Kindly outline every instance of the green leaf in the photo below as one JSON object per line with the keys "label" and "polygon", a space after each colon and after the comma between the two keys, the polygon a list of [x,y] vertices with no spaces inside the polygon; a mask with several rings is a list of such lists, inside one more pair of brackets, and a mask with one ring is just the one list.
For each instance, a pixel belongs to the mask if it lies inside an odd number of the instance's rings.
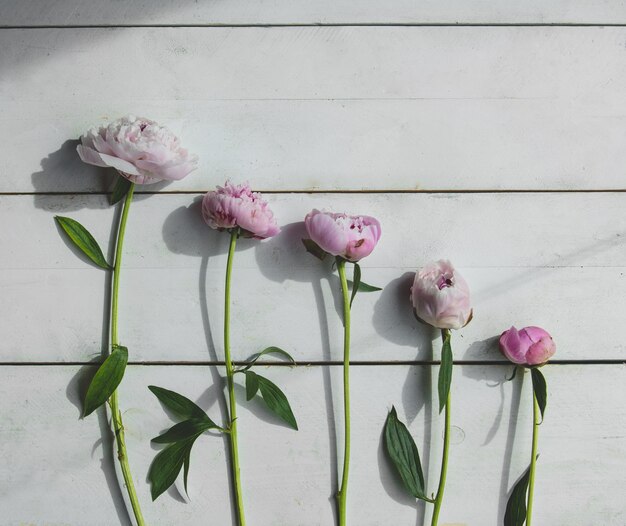
{"label": "green leaf", "polygon": [[290,354],[282,349],[275,346],[270,346],[260,352],[253,355],[248,361],[248,362],[244,368],[240,369],[242,371],[246,371],[252,367],[262,356],[269,354],[275,354],[283,356],[289,360],[295,365],[296,362]]}
{"label": "green leaf", "polygon": [[128,360],[128,348],[121,346],[115,346],[112,351],[99,368],[92,380],[89,386],[85,397],[84,406],[84,416],[88,416],[96,409],[106,402],[116,389],[122,380]]}
{"label": "green leaf", "polygon": [[205,419],[201,420],[197,419],[190,419],[176,424],[164,433],[152,439],[152,442],[157,443],[172,443],[191,438],[191,437],[199,435],[210,429],[220,428],[219,426],[205,416]]}
{"label": "green leaf", "polygon": [[187,398],[173,391],[152,385],[148,387],[164,406],[168,408],[174,414],[183,419],[196,419],[204,421],[212,422],[205,412],[193,402]]}
{"label": "green leaf", "polygon": [[302,242],[308,252],[320,260],[324,260],[327,254],[324,250],[311,239],[302,239]]}
{"label": "green leaf", "polygon": [[187,453],[185,457],[183,467],[184,465],[184,485],[185,491],[189,496],[188,491],[188,476],[190,464],[190,460],[191,446],[187,451]]}
{"label": "green leaf", "polygon": [[150,467],[148,474],[148,478],[151,484],[151,493],[153,502],[174,483],[184,464],[186,464],[186,471],[188,472],[190,454],[191,448],[194,442],[199,435],[196,435],[185,440],[171,444],[156,455]]}
{"label": "green leaf", "polygon": [[515,485],[508,502],[507,505],[504,518],[504,526],[522,526],[526,519],[527,510],[526,509],[526,499],[529,482],[529,468]]}
{"label": "green leaf", "polygon": [[256,394],[259,388],[258,375],[252,371],[245,371],[246,383],[246,398],[249,402]]}
{"label": "green leaf", "polygon": [[90,233],[78,222],[70,218],[61,216],[55,216],[55,220],[75,246],[80,250],[93,262],[100,267],[108,270],[112,268],[107,262],[99,245]]}
{"label": "green leaf", "polygon": [[444,334],[442,350],[441,363],[439,371],[438,382],[439,406],[440,413],[446,405],[450,389],[452,379],[453,357],[450,340],[450,334],[448,330]]}
{"label": "green leaf", "polygon": [[413,497],[425,500],[430,500],[425,497],[424,480],[418,449],[406,426],[398,419],[395,407],[392,407],[386,421],[384,431],[385,445],[388,456],[401,478],[405,488]]}
{"label": "green leaf", "polygon": [[354,299],[360,286],[361,280],[361,270],[359,264],[355,262],[353,272],[353,282],[350,303],[351,308]]}
{"label": "green leaf", "polygon": [[[382,289],[381,287],[377,287],[372,285],[370,285],[362,281],[360,281],[357,288],[359,293],[360,292],[366,292],[364,293],[381,291]],[[353,283],[351,280],[347,280],[349,287],[353,287]]]}
{"label": "green leaf", "polygon": [[122,176],[118,175],[110,197],[110,204],[113,205],[115,204],[125,197],[129,190],[132,184],[129,180]]}
{"label": "green leaf", "polygon": [[297,423],[289,403],[285,395],[276,385],[266,378],[259,375],[256,375],[261,394],[268,408],[295,430],[298,430]]}
{"label": "green leaf", "polygon": [[542,373],[538,368],[532,368],[531,373],[533,389],[541,414],[542,420],[543,422],[545,408],[547,403],[547,386],[545,378]]}

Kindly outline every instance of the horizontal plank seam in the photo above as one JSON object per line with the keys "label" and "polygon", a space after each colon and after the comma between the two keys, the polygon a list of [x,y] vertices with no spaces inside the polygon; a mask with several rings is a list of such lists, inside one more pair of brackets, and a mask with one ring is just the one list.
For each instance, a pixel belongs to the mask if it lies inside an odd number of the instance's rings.
{"label": "horizontal plank seam", "polygon": [[470,22],[463,23],[445,22],[429,22],[425,23],[413,22],[324,22],[314,23],[238,23],[172,24],[75,24],[57,25],[53,24],[45,25],[0,25],[0,29],[85,29],[100,28],[104,29],[119,28],[289,28],[318,27],[439,27],[475,27],[479,28],[490,27],[554,27],[577,28],[626,27],[626,23],[596,22],[585,23],[577,22]]}
{"label": "horizontal plank seam", "polygon": [[[456,189],[407,190],[369,189],[365,190],[359,189],[325,190],[269,190],[261,188],[255,188],[256,191],[275,195],[292,194],[296,195],[303,194],[409,194],[524,194],[562,193],[567,194],[592,193],[626,193],[626,188],[590,189]],[[111,192],[97,191],[82,191],[72,192],[68,191],[60,192],[53,191],[33,192],[0,192],[0,196],[75,196],[79,195],[90,196],[108,196]],[[201,195],[205,190],[165,190],[163,191],[136,191],[134,195]]]}
{"label": "horizontal plank seam", "polygon": [[[350,361],[351,366],[432,366],[441,365],[439,360],[402,360],[400,361]],[[225,366],[224,362],[220,361],[129,361],[127,365],[136,366]],[[97,361],[86,362],[82,361],[68,361],[64,362],[44,361],[22,362],[6,361],[0,363],[0,367],[7,366],[98,366],[103,362]],[[300,367],[329,366],[343,366],[343,361],[301,361],[294,364],[283,362],[264,361],[254,364],[257,366]],[[549,365],[559,366],[564,365],[626,365],[626,357],[625,359],[587,360],[556,360],[550,361]],[[503,366],[514,366],[511,362],[504,360],[495,360],[491,361],[481,360],[455,360],[454,365],[473,366],[488,366],[492,365]],[[248,364],[244,361],[233,361],[234,365],[238,366]]]}

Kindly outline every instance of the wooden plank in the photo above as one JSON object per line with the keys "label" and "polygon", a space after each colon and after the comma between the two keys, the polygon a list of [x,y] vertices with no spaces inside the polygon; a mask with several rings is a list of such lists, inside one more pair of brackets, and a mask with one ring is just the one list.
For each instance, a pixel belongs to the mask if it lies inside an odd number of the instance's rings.
{"label": "wooden plank", "polygon": [[[128,524],[111,465],[110,444],[100,438],[106,423],[102,415],[79,421],[79,394],[85,371],[74,367],[0,367],[0,396],[4,425],[0,427],[0,492],[4,500],[3,519],[7,524],[64,524],[86,526]],[[622,500],[626,413],[624,407],[626,369],[622,366],[552,366],[545,369],[550,395],[545,422],[541,425],[534,515],[537,523],[550,524],[621,526],[626,519]],[[243,485],[250,524],[315,526],[333,524],[336,444],[342,441],[340,367],[293,368],[271,368],[261,372],[280,384],[290,399],[300,425],[299,433],[276,424],[259,403],[240,405],[239,422]],[[467,366],[455,368],[453,387],[452,443],[446,497],[441,519],[444,524],[501,524],[509,489],[527,465],[530,452],[530,381],[503,382],[510,369],[497,366]],[[431,512],[407,499],[385,461],[380,432],[387,412],[394,403],[416,440],[426,464],[428,490],[437,486],[442,422],[431,403],[436,367],[362,367],[352,367],[352,466],[349,495],[349,522],[367,526],[421,523]],[[148,523],[161,525],[200,524],[209,516],[214,524],[231,524],[225,443],[209,435],[198,440],[192,455],[189,504],[172,491],[151,504],[145,474],[156,452],[148,440],[173,424],[145,385],[153,383],[179,390],[198,402],[219,420],[218,389],[213,385],[212,372],[206,367],[129,367],[120,395],[132,469]]]}
{"label": "wooden plank", "polygon": [[[264,242],[241,240],[235,260],[233,341],[235,357],[242,360],[266,345],[278,345],[292,352],[299,361],[341,360],[341,323],[337,309],[337,281],[330,268],[306,253],[301,245],[303,215],[313,208],[365,212],[380,218],[384,234],[375,252],[362,262],[364,281],[384,287],[384,292],[358,295],[354,308],[353,360],[381,361],[433,359],[430,341],[438,339],[413,319],[408,298],[411,272],[433,258],[448,257],[463,271],[473,291],[476,319],[455,337],[456,358],[470,360],[499,360],[494,338],[512,324],[546,326],[557,340],[560,359],[617,360],[626,358],[623,342],[614,336],[615,314],[624,310],[626,253],[624,208],[626,194],[615,193],[557,194],[372,194],[350,195],[327,194],[267,195],[281,225],[287,225],[278,237]],[[2,292],[0,361],[86,361],[97,358],[102,346],[105,273],[79,259],[65,244],[54,226],[53,214],[68,215],[84,223],[105,248],[109,239],[113,213],[103,196],[34,196],[20,196],[0,197],[0,223],[12,226],[0,230],[0,285]],[[222,298],[227,236],[210,230],[202,223],[194,196],[180,195],[141,196],[131,210],[125,248],[121,301],[121,336],[136,361],[182,360],[203,361],[221,359]],[[439,356],[439,344],[435,342],[434,358]]]}
{"label": "wooden plank", "polygon": [[626,66],[623,56],[626,27],[286,27],[278,28],[0,29],[0,110],[0,192],[102,191],[102,170],[85,166],[75,154],[75,139],[91,125],[130,111],[163,121],[182,134],[184,143],[201,157],[200,169],[171,189],[199,191],[228,176],[250,177],[257,188],[268,190],[310,190],[625,189],[626,135],[624,131]]}
{"label": "wooden plank", "polygon": [[395,0],[382,3],[368,0],[352,3],[346,0],[307,2],[303,0],[260,0],[253,2],[242,0],[209,3],[190,0],[132,0],[121,3],[114,0],[87,3],[76,0],[58,0],[43,2],[35,0],[22,0],[18,3],[4,0],[0,4],[0,22],[6,26],[84,25],[217,24],[359,24],[489,23],[580,23],[613,24],[626,22],[626,6],[622,0],[604,0],[592,3],[561,0],[546,3],[539,0],[528,0],[521,4],[510,0],[496,4],[482,0],[453,0],[444,3],[431,0],[412,1],[408,0]]}

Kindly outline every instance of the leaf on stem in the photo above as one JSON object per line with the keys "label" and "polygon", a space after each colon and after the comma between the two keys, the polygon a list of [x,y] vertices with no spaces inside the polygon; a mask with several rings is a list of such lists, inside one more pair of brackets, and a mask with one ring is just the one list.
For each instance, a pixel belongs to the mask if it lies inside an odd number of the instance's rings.
{"label": "leaf on stem", "polygon": [[526,500],[529,481],[530,468],[528,468],[524,474],[516,484],[513,489],[506,508],[504,519],[504,526],[523,526],[526,519],[527,510],[526,507]]}
{"label": "leaf on stem", "polygon": [[113,205],[117,203],[126,196],[131,187],[132,183],[127,179],[120,175],[118,175],[113,188],[110,198],[110,204]]}
{"label": "leaf on stem", "polygon": [[546,407],[547,401],[547,386],[545,378],[542,373],[538,368],[532,368],[531,371],[532,382],[534,394],[537,400],[543,422],[544,416],[544,412]]}
{"label": "leaf on stem", "polygon": [[[291,408],[286,396],[275,384],[266,378],[250,371],[246,371],[246,387],[247,397],[251,393],[254,386],[248,387],[249,378],[255,378],[251,381],[258,383],[258,388],[265,403],[270,410],[295,430],[298,430],[297,422]],[[249,397],[248,400],[252,399]]]}
{"label": "leaf on stem", "polygon": [[151,484],[151,494],[153,502],[174,483],[184,465],[185,469],[184,477],[185,479],[185,490],[187,490],[187,476],[189,468],[190,453],[193,444],[200,434],[196,434],[184,440],[173,443],[158,453],[151,464],[148,474],[148,478]]}
{"label": "leaf on stem", "polygon": [[282,356],[286,358],[294,364],[296,363],[293,357],[286,351],[282,349],[275,346],[270,346],[260,352],[255,354],[251,357],[246,365],[239,371],[246,371],[252,367],[262,356],[269,354],[274,354]]}
{"label": "leaf on stem", "polygon": [[395,407],[392,408],[387,417],[384,430],[385,445],[388,456],[400,476],[405,488],[414,498],[418,498],[424,500],[430,500],[425,497],[424,480],[418,449],[406,426],[398,419]]}
{"label": "leaf on stem", "polygon": [[[370,285],[362,281],[361,280],[357,288],[358,292],[366,292],[364,293],[381,291],[382,289],[381,287],[377,287],[372,285]],[[352,288],[353,286],[353,281],[351,280],[347,280],[348,286]]]}
{"label": "leaf on stem", "polygon": [[218,425],[205,415],[205,419],[189,419],[176,424],[164,433],[152,439],[152,442],[157,443],[165,443],[165,444],[177,442],[188,439],[194,436],[199,435],[210,429],[219,429]]}
{"label": "leaf on stem", "polygon": [[192,401],[185,397],[173,391],[156,386],[150,385],[148,387],[164,406],[177,416],[183,419],[197,419],[205,421],[211,421],[204,411]]}
{"label": "leaf on stem", "polygon": [[327,254],[324,250],[311,239],[302,239],[302,242],[308,252],[320,260],[324,260]]}
{"label": "leaf on stem", "polygon": [[244,371],[246,379],[246,400],[249,401],[255,396],[259,388],[258,375],[252,371]]}
{"label": "leaf on stem", "polygon": [[440,369],[439,370],[438,383],[439,409],[440,413],[446,405],[450,389],[452,379],[453,357],[450,340],[450,335],[449,331],[444,332]]}
{"label": "leaf on stem", "polygon": [[107,401],[119,385],[123,377],[128,359],[128,348],[121,346],[115,346],[112,351],[99,368],[92,380],[87,391],[84,402],[84,416],[87,416]]}
{"label": "leaf on stem", "polygon": [[82,226],[79,222],[67,217],[59,216],[55,216],[56,221],[74,245],[94,263],[101,268],[108,270],[112,268],[106,260],[100,247],[96,241],[86,228]]}
{"label": "leaf on stem", "polygon": [[352,304],[359,288],[361,281],[361,270],[359,264],[355,262],[354,264],[352,289],[350,301],[350,309],[352,306]]}

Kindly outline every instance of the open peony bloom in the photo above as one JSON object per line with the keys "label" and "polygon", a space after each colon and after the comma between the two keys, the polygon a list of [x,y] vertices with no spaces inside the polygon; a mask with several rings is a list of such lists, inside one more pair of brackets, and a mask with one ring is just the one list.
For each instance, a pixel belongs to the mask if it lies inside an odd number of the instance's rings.
{"label": "open peony bloom", "polygon": [[112,122],[107,127],[93,128],[80,138],[82,143],[77,146],[78,154],[84,162],[97,166],[115,168],[120,174],[134,183],[141,184],[155,183],[164,180],[180,180],[197,167],[197,157],[188,153],[180,144],[179,139],[168,129],[150,120],[130,115]]}
{"label": "open peony bloom", "polygon": [[450,262],[445,259],[427,265],[416,274],[413,286],[411,288],[411,298],[416,315],[421,320],[437,328],[444,329],[458,329],[464,326],[471,320],[472,312],[469,288],[463,277],[458,273]]}
{"label": "open peony bloom", "polygon": [[252,192],[248,184],[236,185],[228,182],[222,187],[218,186],[216,191],[209,191],[204,197],[202,203],[202,212],[205,222],[212,228],[219,230],[227,230],[237,227],[241,228],[243,236],[261,239],[271,237],[279,233],[280,229],[277,224],[267,202],[262,198],[260,193]]}
{"label": "open peony bloom", "polygon": [[503,332],[499,340],[500,350],[507,359],[516,364],[521,365],[533,366],[545,364],[552,356],[556,350],[555,344],[549,333],[540,327],[529,326],[518,331],[514,326]]}
{"label": "open peony bloom", "polygon": [[305,225],[309,236],[322,250],[334,256],[339,256],[351,262],[357,262],[371,253],[379,240],[381,235],[381,228],[378,220],[369,216],[350,216],[345,214],[325,212],[313,210],[305,218]]}

